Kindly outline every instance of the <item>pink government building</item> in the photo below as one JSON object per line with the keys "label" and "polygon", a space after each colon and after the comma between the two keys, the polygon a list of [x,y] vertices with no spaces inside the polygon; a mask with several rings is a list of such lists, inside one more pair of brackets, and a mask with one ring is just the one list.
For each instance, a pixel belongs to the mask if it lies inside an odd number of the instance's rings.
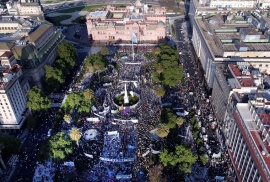
{"label": "pink government building", "polygon": [[86,22],[88,33],[89,40],[105,42],[111,41],[114,42],[120,41],[127,42],[131,42],[133,31],[136,35],[137,39],[139,43],[150,42],[157,42],[164,39],[166,34],[166,7],[150,7],[146,4],[144,4],[137,0],[135,4],[126,6],[126,8],[119,8],[109,5],[105,8],[98,11],[92,12],[86,15]]}

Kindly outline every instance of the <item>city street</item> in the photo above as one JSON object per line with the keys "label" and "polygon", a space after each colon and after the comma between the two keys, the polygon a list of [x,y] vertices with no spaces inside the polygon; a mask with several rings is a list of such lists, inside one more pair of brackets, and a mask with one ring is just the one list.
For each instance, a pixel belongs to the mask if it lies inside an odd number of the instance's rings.
{"label": "city street", "polygon": [[37,160],[37,156],[40,145],[45,141],[49,129],[52,128],[52,121],[54,118],[56,111],[56,109],[51,109],[51,111],[47,113],[42,113],[38,118],[39,120],[37,125],[26,137],[23,144],[22,143],[21,149],[19,154],[19,161],[17,165],[13,175],[10,181],[19,182],[19,181],[24,182],[32,181]]}

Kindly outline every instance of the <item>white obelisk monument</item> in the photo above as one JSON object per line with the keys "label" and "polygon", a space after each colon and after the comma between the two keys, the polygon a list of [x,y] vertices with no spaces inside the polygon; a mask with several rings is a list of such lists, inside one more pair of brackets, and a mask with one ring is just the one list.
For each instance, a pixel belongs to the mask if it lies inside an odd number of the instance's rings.
{"label": "white obelisk monument", "polygon": [[124,102],[125,104],[129,103],[128,92],[127,94],[126,83],[125,85],[124,98]]}

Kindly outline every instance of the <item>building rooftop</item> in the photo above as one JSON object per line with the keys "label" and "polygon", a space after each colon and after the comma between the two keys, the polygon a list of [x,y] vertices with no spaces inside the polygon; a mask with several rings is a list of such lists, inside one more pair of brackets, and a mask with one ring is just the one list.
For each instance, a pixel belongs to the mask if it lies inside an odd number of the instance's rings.
{"label": "building rooftop", "polygon": [[10,51],[5,51],[0,57],[7,57],[9,58],[14,54]]}
{"label": "building rooftop", "polygon": [[29,33],[28,38],[28,40],[32,42],[36,42],[41,36],[42,35],[48,31],[53,28],[53,26],[48,24],[41,24],[38,28],[33,31],[34,32]]}
{"label": "building rooftop", "polygon": [[30,2],[26,3],[21,3],[21,6],[40,6],[39,3],[34,2],[28,3]]}
{"label": "building rooftop", "polygon": [[[197,16],[195,19],[195,21],[199,27],[203,35],[205,40],[208,44],[212,52],[215,57],[225,57],[229,56],[229,55],[233,56],[236,55],[232,52],[249,52],[253,51],[258,52],[262,51],[270,53],[270,44],[268,38],[254,25],[246,20],[243,16],[239,16],[223,14],[215,14],[217,15]],[[225,51],[227,56],[224,55]]]}
{"label": "building rooftop", "polygon": [[[260,172],[263,181],[269,181],[270,158],[269,156],[263,156],[262,151],[262,149],[265,149],[265,146],[261,146],[263,145],[263,141],[261,139],[258,134],[259,132],[259,128],[257,127],[253,127],[254,125],[252,120],[252,116],[250,119],[249,117],[251,116],[245,113],[250,113],[249,109],[248,108],[248,104],[244,104],[240,103],[242,104],[237,104],[237,108],[239,112],[234,112],[234,117],[245,141],[257,167]],[[248,119],[247,123],[244,119]],[[264,166],[268,168],[264,170]],[[242,117],[243,115],[245,117],[243,119]]]}
{"label": "building rooftop", "polygon": [[232,75],[232,76],[235,80],[234,82],[232,79],[228,79],[230,80],[229,83],[230,84],[232,88],[250,87],[256,87],[255,83],[254,82],[254,78],[250,68],[251,68],[249,64],[247,62],[247,65],[241,65],[241,62],[238,62],[239,65],[235,64],[228,64],[228,67]]}
{"label": "building rooftop", "polygon": [[102,17],[106,17],[106,16],[108,13],[108,11],[93,11],[95,12],[90,12],[89,15],[90,17],[97,18]]}
{"label": "building rooftop", "polygon": [[13,43],[1,42],[0,43],[0,50],[11,50],[11,48],[15,45]]}

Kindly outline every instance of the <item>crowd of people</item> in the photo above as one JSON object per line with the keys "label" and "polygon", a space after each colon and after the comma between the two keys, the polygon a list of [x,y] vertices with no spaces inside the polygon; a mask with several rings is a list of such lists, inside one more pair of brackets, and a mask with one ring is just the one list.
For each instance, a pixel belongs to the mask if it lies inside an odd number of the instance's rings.
{"label": "crowd of people", "polygon": [[[135,48],[136,55],[134,61],[132,54],[132,46],[120,46],[119,49],[127,55],[128,59],[114,58],[119,67],[117,75],[105,75],[106,79],[103,80],[109,80],[114,83],[107,87],[101,86],[95,90],[95,95],[99,103],[96,104],[97,109],[96,113],[100,113],[105,109],[105,105],[116,112],[109,112],[101,117],[98,126],[91,126],[96,128],[99,127],[100,133],[103,133],[103,144],[100,156],[100,160],[89,173],[88,178],[92,181],[97,181],[103,179],[113,179],[130,176],[130,175],[134,178],[141,175],[138,173],[148,165],[149,161],[149,155],[144,155],[147,151],[151,151],[151,145],[153,142],[150,136],[150,131],[158,125],[160,117],[161,107],[161,102],[160,98],[156,96],[155,91],[149,87],[143,84],[141,78],[144,73],[143,68],[144,65],[150,62],[150,60],[146,59],[143,54],[138,54],[138,52],[153,51],[154,46],[150,46],[139,46]],[[114,99],[116,95],[124,91],[125,84],[128,91],[131,91],[137,94],[139,98],[138,104],[134,107],[123,107],[114,105]],[[139,122],[130,122],[135,120]]]}

